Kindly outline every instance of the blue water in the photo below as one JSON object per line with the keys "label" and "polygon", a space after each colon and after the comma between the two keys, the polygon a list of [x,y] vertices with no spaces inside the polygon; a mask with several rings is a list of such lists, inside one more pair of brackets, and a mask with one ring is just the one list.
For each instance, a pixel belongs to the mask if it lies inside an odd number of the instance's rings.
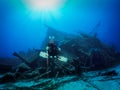
{"label": "blue water", "polygon": [[[45,12],[47,13],[41,12],[36,12],[29,10],[26,6],[24,2],[24,0],[0,0],[0,57],[11,57],[13,52],[16,51],[26,51],[30,48],[40,48],[46,35],[46,29],[45,24],[46,24],[57,29],[58,30],[73,33],[83,32],[88,34],[97,33],[97,36],[100,40],[109,45],[114,45],[119,51],[120,49],[120,1],[118,0],[67,0],[67,1],[64,6],[54,12]],[[94,30],[94,29],[97,24],[99,25],[99,28],[98,28]]]}

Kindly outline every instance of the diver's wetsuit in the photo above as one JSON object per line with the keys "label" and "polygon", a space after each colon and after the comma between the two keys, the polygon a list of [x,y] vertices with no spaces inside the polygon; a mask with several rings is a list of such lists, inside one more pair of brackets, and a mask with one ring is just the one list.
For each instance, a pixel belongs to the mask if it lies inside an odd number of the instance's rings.
{"label": "diver's wetsuit", "polygon": [[48,56],[52,58],[54,58],[58,56],[59,52],[58,47],[54,44],[49,44],[48,47]]}
{"label": "diver's wetsuit", "polygon": [[58,59],[58,55],[60,52],[59,48],[53,43],[51,43],[49,44],[48,45],[46,49],[48,53],[48,67],[50,67],[52,72],[54,72],[55,64],[54,62],[56,62],[54,61]]}

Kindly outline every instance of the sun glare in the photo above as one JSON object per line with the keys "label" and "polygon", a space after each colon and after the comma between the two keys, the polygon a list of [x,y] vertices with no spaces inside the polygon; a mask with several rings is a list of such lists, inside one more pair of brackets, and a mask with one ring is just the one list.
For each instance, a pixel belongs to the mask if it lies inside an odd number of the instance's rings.
{"label": "sun glare", "polygon": [[27,5],[29,6],[29,8],[33,9],[31,10],[40,11],[49,11],[60,8],[65,2],[65,0],[25,0]]}

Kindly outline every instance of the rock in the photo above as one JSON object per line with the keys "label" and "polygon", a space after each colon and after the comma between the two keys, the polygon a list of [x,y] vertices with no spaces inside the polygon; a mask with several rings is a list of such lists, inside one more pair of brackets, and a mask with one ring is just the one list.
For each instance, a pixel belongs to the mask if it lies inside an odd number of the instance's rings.
{"label": "rock", "polygon": [[110,71],[100,74],[103,76],[117,76],[119,74],[114,70]]}
{"label": "rock", "polygon": [[0,73],[6,73],[12,71],[12,65],[0,64]]}
{"label": "rock", "polygon": [[28,79],[36,77],[40,75],[40,73],[38,69],[37,69],[33,71],[25,74],[25,77],[30,78]]}
{"label": "rock", "polygon": [[30,70],[31,68],[25,64],[23,63],[19,65],[16,71],[16,72],[23,73],[26,71]]}
{"label": "rock", "polygon": [[4,75],[2,75],[4,76],[0,78],[0,83],[4,83],[15,82],[15,77],[13,73],[8,73]]}

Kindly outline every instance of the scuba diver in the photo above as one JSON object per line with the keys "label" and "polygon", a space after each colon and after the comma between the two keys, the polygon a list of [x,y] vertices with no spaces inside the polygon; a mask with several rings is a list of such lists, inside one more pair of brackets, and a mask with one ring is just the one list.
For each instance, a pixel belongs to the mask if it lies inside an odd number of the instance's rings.
{"label": "scuba diver", "polygon": [[58,56],[60,53],[61,49],[56,45],[54,39],[56,38],[53,36],[49,36],[49,40],[50,39],[48,44],[46,48],[47,54],[48,52],[47,64],[47,68],[51,68],[51,72],[54,72],[55,64],[55,60],[58,60]]}
{"label": "scuba diver", "polygon": [[54,41],[55,37],[54,36],[50,36],[49,38],[50,40],[46,48],[46,50],[48,54],[48,58],[58,58],[58,56],[60,53],[61,49],[56,45]]}

